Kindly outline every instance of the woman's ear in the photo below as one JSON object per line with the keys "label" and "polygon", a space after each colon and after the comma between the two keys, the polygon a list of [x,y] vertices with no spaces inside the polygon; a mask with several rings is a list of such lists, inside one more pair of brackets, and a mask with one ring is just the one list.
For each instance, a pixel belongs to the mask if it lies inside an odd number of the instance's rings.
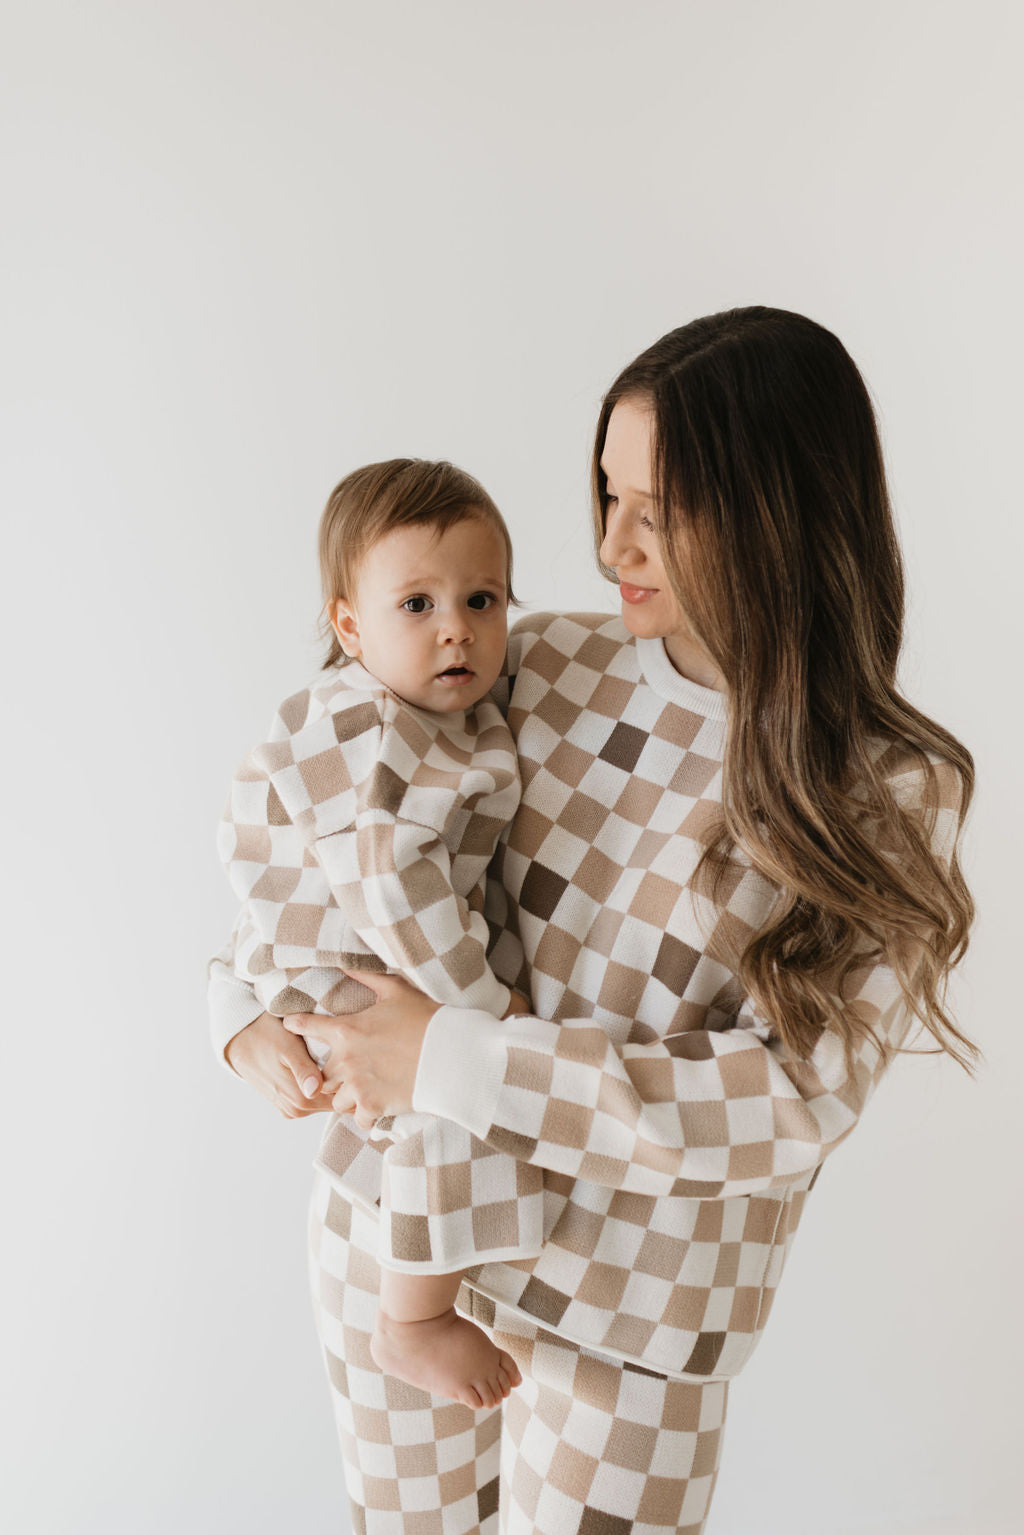
{"label": "woman's ear", "polygon": [[337,637],[343,652],[350,658],[357,659],[361,654],[361,644],[359,636],[358,621],[355,612],[341,599],[336,599],[331,614],[331,625]]}

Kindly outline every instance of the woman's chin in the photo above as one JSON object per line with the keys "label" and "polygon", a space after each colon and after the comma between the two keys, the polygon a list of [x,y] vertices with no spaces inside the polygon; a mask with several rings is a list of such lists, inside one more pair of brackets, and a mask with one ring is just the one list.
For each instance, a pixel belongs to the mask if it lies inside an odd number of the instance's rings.
{"label": "woman's chin", "polygon": [[664,635],[664,627],[659,624],[657,615],[644,604],[627,603],[622,601],[620,616],[627,630],[636,637],[649,638],[658,638]]}

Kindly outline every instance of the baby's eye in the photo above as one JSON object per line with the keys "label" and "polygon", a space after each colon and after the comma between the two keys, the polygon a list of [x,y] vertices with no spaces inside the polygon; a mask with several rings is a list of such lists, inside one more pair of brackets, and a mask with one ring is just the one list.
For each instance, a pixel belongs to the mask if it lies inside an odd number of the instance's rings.
{"label": "baby's eye", "polygon": [[431,605],[428,599],[423,596],[417,595],[409,598],[404,601],[402,605],[403,609],[413,614],[420,614],[426,612]]}
{"label": "baby's eye", "polygon": [[645,515],[641,515],[639,519],[641,526],[647,529],[653,530],[655,525],[651,519]]}
{"label": "baby's eye", "polygon": [[468,599],[468,605],[472,608],[478,610],[484,610],[494,604],[496,599],[492,594],[485,592],[480,592],[472,594]]}

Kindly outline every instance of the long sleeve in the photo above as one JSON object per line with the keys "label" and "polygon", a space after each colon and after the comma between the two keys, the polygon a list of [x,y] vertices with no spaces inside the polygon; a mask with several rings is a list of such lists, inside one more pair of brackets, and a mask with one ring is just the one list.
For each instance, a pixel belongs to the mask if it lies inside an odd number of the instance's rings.
{"label": "long sleeve", "polygon": [[225,1054],[231,1039],[259,1016],[264,1010],[250,982],[238,976],[235,970],[235,940],[238,928],[237,923],[235,931],[221,950],[209,961],[207,994],[211,1041],[215,1053],[226,1068],[234,1074]]}
{"label": "long sleeve", "polygon": [[[877,1049],[865,1043],[848,1074],[839,1038],[826,1031],[809,1060],[801,1061],[772,1039],[747,1003],[732,1029],[720,1032],[695,1029],[652,1043],[615,1046],[599,1025],[588,1019],[543,1020],[524,1016],[501,1022],[464,1009],[442,1007],[429,1023],[414,1095],[414,1108],[454,1119],[491,1146],[570,1177],[639,1194],[728,1198],[786,1185],[815,1167],[853,1129],[880,1074]],[[908,1020],[892,974],[879,967],[859,999],[871,1009],[880,1033],[895,1045],[901,1044]]]}
{"label": "long sleeve", "polygon": [[[878,1047],[865,1035],[848,1068],[842,1043],[834,1031],[825,1030],[809,1059],[801,1059],[783,1045],[747,999],[730,1027],[717,1031],[703,1028],[668,1034],[654,1042],[615,1044],[593,1019],[566,1017],[556,1023],[526,1016],[499,1022],[462,1009],[440,1008],[428,1027],[416,1083],[413,1107],[451,1118],[491,1145],[568,1177],[634,1193],[724,1199],[783,1187],[813,1170],[854,1128],[885,1067]],[[882,962],[861,968],[844,1004],[894,1049],[902,1046],[913,1018],[893,970]],[[955,834],[958,786],[949,767],[936,773],[905,773],[889,783],[904,808],[924,810],[934,850],[948,860]]]}
{"label": "long sleeve", "polygon": [[512,740],[495,705],[485,701],[467,724],[439,728],[435,719],[385,696],[374,705],[337,711],[284,742],[269,743],[252,754],[254,766],[266,773],[270,787],[328,879],[332,899],[362,943],[437,1002],[456,1002],[500,1015],[508,1008],[509,988],[498,981],[485,960],[489,932],[482,911],[484,874],[498,837],[518,803],[518,776]]}
{"label": "long sleeve", "polygon": [[466,1005],[500,1016],[509,1006],[510,989],[496,979],[485,959],[488,931],[482,912],[482,890],[476,910],[466,898],[455,894],[451,885],[451,858],[438,830],[361,805],[354,829],[318,841],[315,848],[329,879],[332,892],[361,938],[394,970],[399,971],[434,1001],[443,1002],[454,994]]}

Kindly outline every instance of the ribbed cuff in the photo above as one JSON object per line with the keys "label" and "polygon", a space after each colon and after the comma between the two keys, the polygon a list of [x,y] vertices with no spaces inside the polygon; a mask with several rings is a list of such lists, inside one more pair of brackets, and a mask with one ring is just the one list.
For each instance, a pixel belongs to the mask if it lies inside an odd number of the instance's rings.
{"label": "ribbed cuff", "polygon": [[413,1109],[450,1119],[483,1140],[493,1125],[498,1098],[505,1078],[506,1046],[500,1022],[490,1012],[443,1005],[433,1014],[425,1034],[413,1093]]}
{"label": "ribbed cuff", "polygon": [[263,1013],[264,1009],[249,987],[212,975],[208,989],[211,1042],[215,1053],[225,1067],[233,1076],[238,1076],[226,1058],[226,1049],[235,1036]]}

